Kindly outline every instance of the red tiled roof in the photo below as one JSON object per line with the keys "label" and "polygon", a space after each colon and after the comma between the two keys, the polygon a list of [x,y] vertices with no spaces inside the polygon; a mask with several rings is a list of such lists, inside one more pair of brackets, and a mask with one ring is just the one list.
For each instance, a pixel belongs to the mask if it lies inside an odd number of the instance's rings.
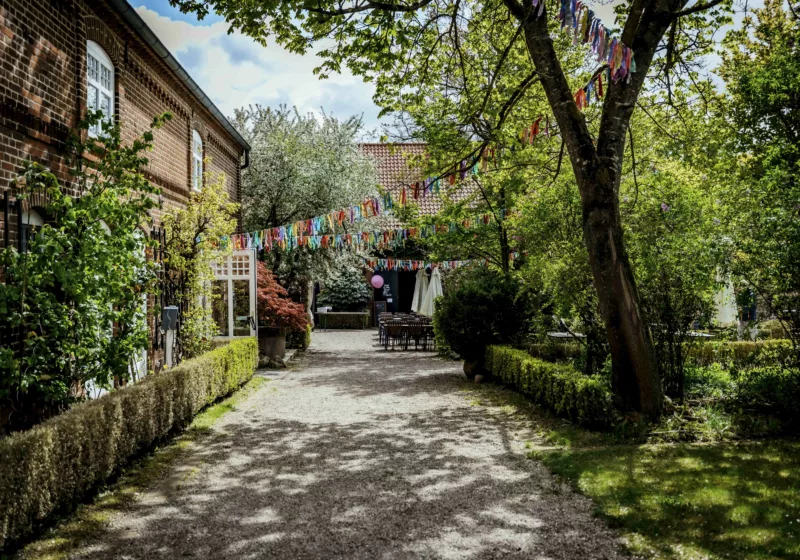
{"label": "red tiled roof", "polygon": [[[424,179],[421,170],[413,165],[413,160],[426,155],[427,149],[427,144],[421,143],[406,143],[396,144],[374,143],[360,144],[361,151],[370,156],[376,161],[377,172],[379,184],[390,192],[395,200],[399,200],[402,188],[406,186],[408,202],[418,204],[421,215],[434,215],[442,208],[442,201],[435,195],[430,193],[424,197],[420,196],[417,200],[413,200],[413,190],[409,188],[413,184]],[[467,181],[456,190],[447,192],[453,200],[462,200],[476,192],[476,187],[471,181]]]}

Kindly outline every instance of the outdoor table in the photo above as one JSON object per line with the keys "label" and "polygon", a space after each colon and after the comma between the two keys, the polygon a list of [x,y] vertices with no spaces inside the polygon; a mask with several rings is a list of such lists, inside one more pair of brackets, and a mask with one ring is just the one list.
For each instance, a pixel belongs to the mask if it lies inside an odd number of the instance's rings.
{"label": "outdoor table", "polygon": [[367,310],[366,312],[319,312],[318,315],[320,322],[320,326],[324,332],[327,330],[328,322],[328,316],[344,316],[355,317],[359,319],[359,324],[362,331],[364,329],[369,319],[370,314]]}

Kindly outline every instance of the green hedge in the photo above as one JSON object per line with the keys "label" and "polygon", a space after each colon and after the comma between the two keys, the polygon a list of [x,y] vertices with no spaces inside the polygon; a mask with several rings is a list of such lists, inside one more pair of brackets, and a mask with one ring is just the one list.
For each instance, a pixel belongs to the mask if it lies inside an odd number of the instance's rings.
{"label": "green hedge", "polygon": [[565,416],[574,422],[588,427],[601,428],[610,426],[615,418],[611,392],[605,381],[594,377],[585,376],[569,365],[551,363],[533,357],[523,351],[501,346],[489,346],[486,353],[486,368],[491,375],[559,415]]}
{"label": "green hedge", "polygon": [[771,339],[762,341],[704,342],[688,347],[687,361],[688,365],[703,366],[709,366],[715,362],[727,367],[748,368],[785,364],[791,358],[793,350],[791,341],[783,339]]}
{"label": "green hedge", "polygon": [[571,360],[580,357],[583,351],[583,347],[576,343],[561,343],[546,342],[542,343],[532,343],[528,345],[527,350],[531,356],[537,358],[550,362],[555,362]]}
{"label": "green hedge", "polygon": [[258,358],[257,342],[254,337],[234,341],[162,373],[149,376],[139,383],[111,393],[99,399],[79,404],[68,411],[31,429],[0,440],[0,551],[8,544],[26,537],[53,513],[70,509],[88,493],[115,473],[135,456],[171,434],[186,427],[197,413],[211,403],[235,390],[253,376]]}

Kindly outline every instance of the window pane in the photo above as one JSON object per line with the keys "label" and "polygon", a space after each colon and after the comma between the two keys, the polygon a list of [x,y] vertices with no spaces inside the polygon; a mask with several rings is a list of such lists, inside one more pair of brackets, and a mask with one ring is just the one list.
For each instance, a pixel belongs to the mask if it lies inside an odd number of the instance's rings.
{"label": "window pane", "polygon": [[228,327],[228,284],[227,280],[222,280],[213,282],[214,297],[212,305],[212,316],[219,330],[218,336],[229,336]]}
{"label": "window pane", "polygon": [[103,94],[101,98],[101,110],[107,119],[112,114],[111,107],[111,100],[109,96]]}
{"label": "window pane", "polygon": [[87,54],[87,73],[90,80],[98,80],[99,76],[98,73],[99,65],[99,61],[90,54]]}
{"label": "window pane", "polygon": [[97,88],[92,85],[89,85],[87,91],[87,106],[90,111],[96,110],[97,106],[97,100],[98,92]]}
{"label": "window pane", "polygon": [[100,67],[101,74],[100,72],[100,82],[102,87],[110,91],[112,86],[111,81],[111,73],[110,69],[102,65]]}
{"label": "window pane", "polygon": [[234,336],[250,336],[249,315],[250,310],[249,291],[249,280],[233,280],[233,294],[234,298],[233,302],[234,322]]}

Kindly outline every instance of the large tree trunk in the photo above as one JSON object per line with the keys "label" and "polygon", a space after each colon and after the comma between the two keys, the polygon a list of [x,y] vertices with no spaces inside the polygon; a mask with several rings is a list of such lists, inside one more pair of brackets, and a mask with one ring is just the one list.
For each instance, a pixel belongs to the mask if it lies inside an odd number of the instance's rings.
{"label": "large tree trunk", "polygon": [[[662,408],[662,389],[653,345],[649,330],[641,315],[637,290],[625,247],[616,200],[608,197],[584,196],[583,213],[584,237],[587,248],[602,317],[605,325],[612,361],[612,385],[622,410],[639,411],[650,417],[658,417]],[[608,188],[586,184],[581,186],[581,191],[594,194],[608,192]]]}
{"label": "large tree trunk", "polygon": [[594,139],[581,112],[577,107],[550,37],[546,14],[540,17],[527,17],[527,12],[520,13],[527,48],[557,122],[567,149],[582,199],[584,235],[601,312],[606,330],[612,358],[614,392],[624,410],[641,412],[651,418],[660,416],[663,398],[654,349],[649,330],[641,315],[637,290],[624,244],[618,204],[618,192],[626,132],[636,101],[659,40],[669,24],[670,2],[678,3],[684,0],[634,0],[623,35],[624,42],[633,48],[637,70],[629,79],[609,84],[598,137]]}

